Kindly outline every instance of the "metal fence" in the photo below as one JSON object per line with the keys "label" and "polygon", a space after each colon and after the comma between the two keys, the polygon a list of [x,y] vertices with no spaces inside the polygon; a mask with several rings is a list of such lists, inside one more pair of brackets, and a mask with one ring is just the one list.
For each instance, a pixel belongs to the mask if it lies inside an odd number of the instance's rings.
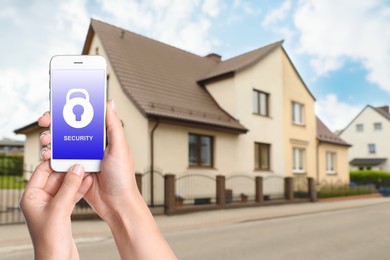
{"label": "metal fence", "polygon": [[184,174],[176,176],[175,181],[175,192],[176,202],[178,206],[185,205],[197,205],[216,204],[216,177],[212,175],[209,175],[201,173],[191,173],[189,174]]}
{"label": "metal fence", "polygon": [[[9,224],[24,223],[24,218],[19,208],[19,204],[27,183],[23,176],[30,176],[32,171],[25,170],[21,172],[17,169],[13,168],[0,168],[0,225]],[[72,218],[85,218],[98,217],[93,210],[83,198],[77,203],[75,208],[72,214]]]}
{"label": "metal fence", "polygon": [[25,221],[19,209],[19,202],[21,198],[25,188],[26,182],[23,178],[18,169],[10,168],[6,167],[2,167],[0,170],[0,224],[20,223]]}

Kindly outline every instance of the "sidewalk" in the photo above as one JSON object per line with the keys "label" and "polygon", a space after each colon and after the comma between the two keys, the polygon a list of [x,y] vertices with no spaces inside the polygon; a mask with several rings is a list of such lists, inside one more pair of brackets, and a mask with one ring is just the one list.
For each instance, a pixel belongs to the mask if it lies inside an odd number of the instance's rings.
{"label": "sidewalk", "polygon": [[[341,210],[359,207],[367,207],[380,204],[390,204],[390,198],[380,197],[381,198],[360,199],[331,202],[308,203],[274,206],[233,209],[220,210],[192,213],[183,215],[167,216],[156,216],[155,219],[163,233],[177,232],[185,230],[204,228],[221,225],[225,225],[243,222],[287,217]],[[28,231],[24,224],[10,225],[0,226],[0,254],[32,249]],[[104,240],[112,237],[111,232],[107,225],[103,221],[97,220],[90,220],[86,221],[75,221],[72,223],[75,240],[77,244],[94,242]]]}

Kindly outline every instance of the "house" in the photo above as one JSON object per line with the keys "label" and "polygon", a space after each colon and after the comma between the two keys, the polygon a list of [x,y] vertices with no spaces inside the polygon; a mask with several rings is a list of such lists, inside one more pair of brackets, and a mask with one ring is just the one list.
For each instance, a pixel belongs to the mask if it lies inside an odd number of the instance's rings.
{"label": "house", "polygon": [[2,138],[4,139],[0,140],[0,154],[11,155],[21,155],[23,154],[24,146],[24,141],[12,140],[14,139],[6,138]]}
{"label": "house", "polygon": [[354,170],[375,169],[377,170],[390,171],[389,156],[390,158],[390,134],[389,136],[390,123],[389,106],[377,107],[367,105],[339,134],[340,137],[347,142],[353,145],[349,152],[350,167]]}
{"label": "house", "polygon": [[318,166],[316,179],[318,180],[318,184],[322,186],[325,185],[331,185],[337,183],[349,183],[349,176],[348,155],[348,151],[351,145],[346,142],[334,133],[330,131],[328,127],[317,117],[317,146]]}
{"label": "house", "polygon": [[[151,39],[96,20],[91,21],[82,54],[103,55],[107,61],[108,98],[115,100],[117,112],[123,123],[128,142],[133,152],[136,172],[143,173],[171,173],[181,176],[196,172],[208,176],[224,175],[229,176],[239,172],[252,176],[262,176],[266,179],[275,176],[284,177],[289,176],[318,177],[318,142],[316,117],[314,113],[314,97],[303,81],[283,47],[283,41],[279,41],[224,61],[219,54],[212,54],[202,57]],[[33,131],[36,125],[16,131],[27,134],[36,140],[40,136]],[[283,189],[283,185],[268,185],[265,181],[265,193],[277,193],[278,189]],[[37,164],[36,158],[26,158],[26,164]],[[337,176],[348,175],[341,166]],[[149,187],[154,186],[154,180],[146,182]],[[339,158],[340,166],[344,159]],[[36,145],[35,141],[27,143]],[[328,142],[329,147],[335,143]]]}

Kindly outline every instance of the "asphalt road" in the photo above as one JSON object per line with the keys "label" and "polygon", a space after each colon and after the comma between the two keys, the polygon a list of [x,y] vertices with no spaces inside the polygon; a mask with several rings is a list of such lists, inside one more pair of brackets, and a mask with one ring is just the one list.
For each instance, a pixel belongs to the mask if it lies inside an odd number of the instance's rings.
{"label": "asphalt road", "polygon": [[[193,230],[169,232],[164,234],[179,259],[265,259],[269,260],[276,259],[300,260],[309,259],[340,259],[344,260],[353,259],[368,259],[372,260],[381,259],[390,259],[390,208],[389,203],[378,205],[291,217],[216,226]],[[78,245],[81,259],[119,259],[113,239],[105,237],[87,241],[79,241]],[[0,257],[2,259],[33,259],[31,250]]]}

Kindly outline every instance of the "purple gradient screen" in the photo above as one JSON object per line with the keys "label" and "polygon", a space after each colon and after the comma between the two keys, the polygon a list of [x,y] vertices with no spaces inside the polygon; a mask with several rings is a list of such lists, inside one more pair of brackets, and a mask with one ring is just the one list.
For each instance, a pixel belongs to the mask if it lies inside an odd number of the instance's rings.
{"label": "purple gradient screen", "polygon": [[[93,160],[99,160],[103,159],[105,143],[104,136],[105,125],[104,121],[105,89],[104,85],[106,79],[105,70],[100,70],[96,69],[90,70],[66,70],[58,69],[51,71],[51,75],[52,121],[52,155],[53,159],[70,159]],[[63,116],[63,110],[66,103],[66,95],[70,89],[85,89],[89,95],[89,101],[92,105],[94,111],[92,121],[86,126],[82,128],[74,128],[67,124]],[[80,97],[85,98],[85,95],[81,93],[73,93],[69,99]],[[75,141],[78,137],[80,140],[82,136],[86,140],[81,140]]]}

